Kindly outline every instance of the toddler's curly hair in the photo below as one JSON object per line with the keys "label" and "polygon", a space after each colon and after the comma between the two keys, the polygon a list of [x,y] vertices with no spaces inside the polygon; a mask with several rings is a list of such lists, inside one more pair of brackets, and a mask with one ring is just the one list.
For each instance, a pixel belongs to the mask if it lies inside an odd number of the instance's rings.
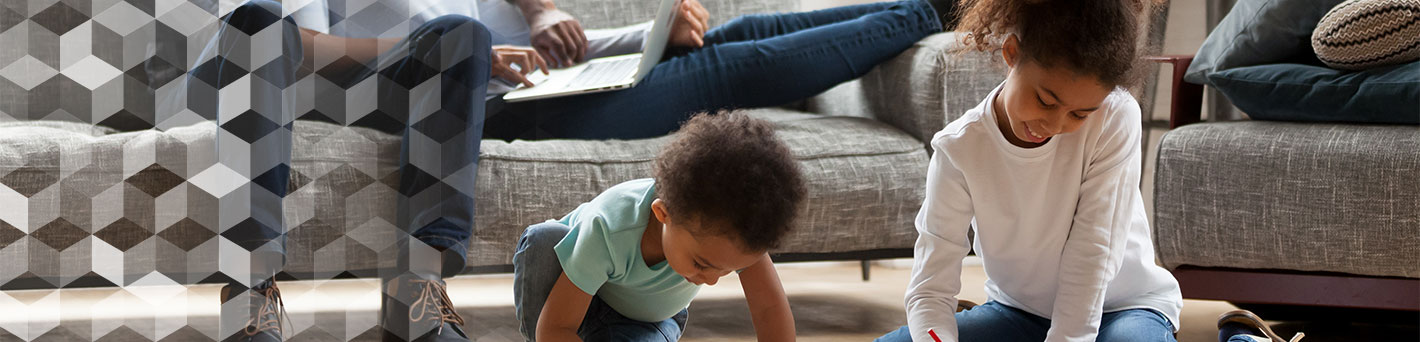
{"label": "toddler's curly hair", "polygon": [[753,118],[740,111],[723,111],[716,114],[703,113],[693,116],[678,132],[678,137],[665,146],[655,162],[654,171],[658,196],[670,214],[678,219],[698,220],[704,228],[708,222],[724,231],[702,232],[739,241],[746,251],[766,251],[777,246],[788,233],[806,195],[805,185],[797,162],[788,148],[775,135],[774,125],[766,121]]}

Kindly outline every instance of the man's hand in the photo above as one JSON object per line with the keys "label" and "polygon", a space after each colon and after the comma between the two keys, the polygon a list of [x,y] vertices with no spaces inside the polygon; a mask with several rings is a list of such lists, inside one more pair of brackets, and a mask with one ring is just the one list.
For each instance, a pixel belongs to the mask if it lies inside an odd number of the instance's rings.
{"label": "man's hand", "polygon": [[587,51],[587,38],[579,22],[571,15],[563,11],[553,8],[544,8],[536,11],[527,16],[529,22],[531,43],[541,57],[553,66],[558,68],[571,66],[583,61]]}
{"label": "man's hand", "polygon": [[695,48],[703,47],[704,43],[703,38],[708,28],[709,11],[697,0],[681,0],[676,9],[677,13],[671,30],[670,42],[672,46]]}
{"label": "man's hand", "polygon": [[[506,45],[500,45],[492,47],[491,62],[491,72],[493,76],[520,83],[528,87],[535,86],[524,76],[540,68],[544,74],[548,74],[548,67],[545,60],[532,48]],[[514,70],[515,63],[518,67]]]}

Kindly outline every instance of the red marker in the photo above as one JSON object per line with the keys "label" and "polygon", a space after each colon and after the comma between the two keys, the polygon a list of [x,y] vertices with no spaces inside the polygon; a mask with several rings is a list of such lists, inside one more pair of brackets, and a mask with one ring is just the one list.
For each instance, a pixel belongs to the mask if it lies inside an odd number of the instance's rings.
{"label": "red marker", "polygon": [[929,329],[929,334],[933,339],[936,342],[941,342],[941,340],[937,335],[933,329]]}

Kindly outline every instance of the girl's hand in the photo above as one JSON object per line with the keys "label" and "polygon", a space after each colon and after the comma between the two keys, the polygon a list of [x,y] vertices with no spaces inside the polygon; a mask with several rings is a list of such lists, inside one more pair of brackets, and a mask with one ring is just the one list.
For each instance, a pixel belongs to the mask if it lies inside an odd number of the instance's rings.
{"label": "girl's hand", "polygon": [[[528,87],[535,85],[524,76],[539,68],[544,74],[548,74],[548,67],[545,61],[534,48],[505,45],[500,45],[492,47],[491,62],[491,72],[493,76],[520,83]],[[518,65],[517,69],[513,69],[513,65]]]}
{"label": "girl's hand", "polygon": [[709,11],[697,0],[681,0],[675,10],[677,11],[670,35],[670,45],[675,46],[695,48],[703,47],[704,43],[703,37],[708,29]]}

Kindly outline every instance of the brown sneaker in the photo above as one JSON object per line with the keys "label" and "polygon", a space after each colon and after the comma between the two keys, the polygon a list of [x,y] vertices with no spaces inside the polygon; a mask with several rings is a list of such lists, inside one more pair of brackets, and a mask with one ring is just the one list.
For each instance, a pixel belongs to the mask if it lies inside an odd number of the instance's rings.
{"label": "brown sneaker", "polygon": [[[247,318],[243,329],[226,338],[222,341],[241,342],[278,342],[283,340],[283,324],[286,313],[279,289],[272,280],[251,289],[243,289],[233,285],[223,286],[220,295],[224,303],[238,298],[245,295],[249,305],[240,312],[223,312],[234,317],[244,314]],[[224,305],[223,311],[228,311],[228,307]]]}
{"label": "brown sneaker", "polygon": [[383,305],[382,322],[385,331],[384,341],[452,341],[465,342],[470,340],[461,328],[465,323],[463,319],[455,310],[448,296],[444,281],[436,276],[419,277],[410,273],[396,278],[386,283]]}
{"label": "brown sneaker", "polygon": [[[1284,339],[1272,330],[1268,324],[1255,314],[1247,310],[1232,310],[1221,315],[1218,321],[1217,325],[1220,331],[1229,330],[1238,330],[1238,328],[1243,328],[1249,331],[1249,334],[1240,334],[1255,341],[1266,342],[1297,342],[1306,335],[1300,332],[1296,333],[1290,340]],[[1221,336],[1225,334],[1220,334],[1220,341],[1228,341],[1233,336]]]}
{"label": "brown sneaker", "polygon": [[978,305],[977,303],[968,300],[958,299],[958,302],[956,312],[960,312],[968,310]]}

